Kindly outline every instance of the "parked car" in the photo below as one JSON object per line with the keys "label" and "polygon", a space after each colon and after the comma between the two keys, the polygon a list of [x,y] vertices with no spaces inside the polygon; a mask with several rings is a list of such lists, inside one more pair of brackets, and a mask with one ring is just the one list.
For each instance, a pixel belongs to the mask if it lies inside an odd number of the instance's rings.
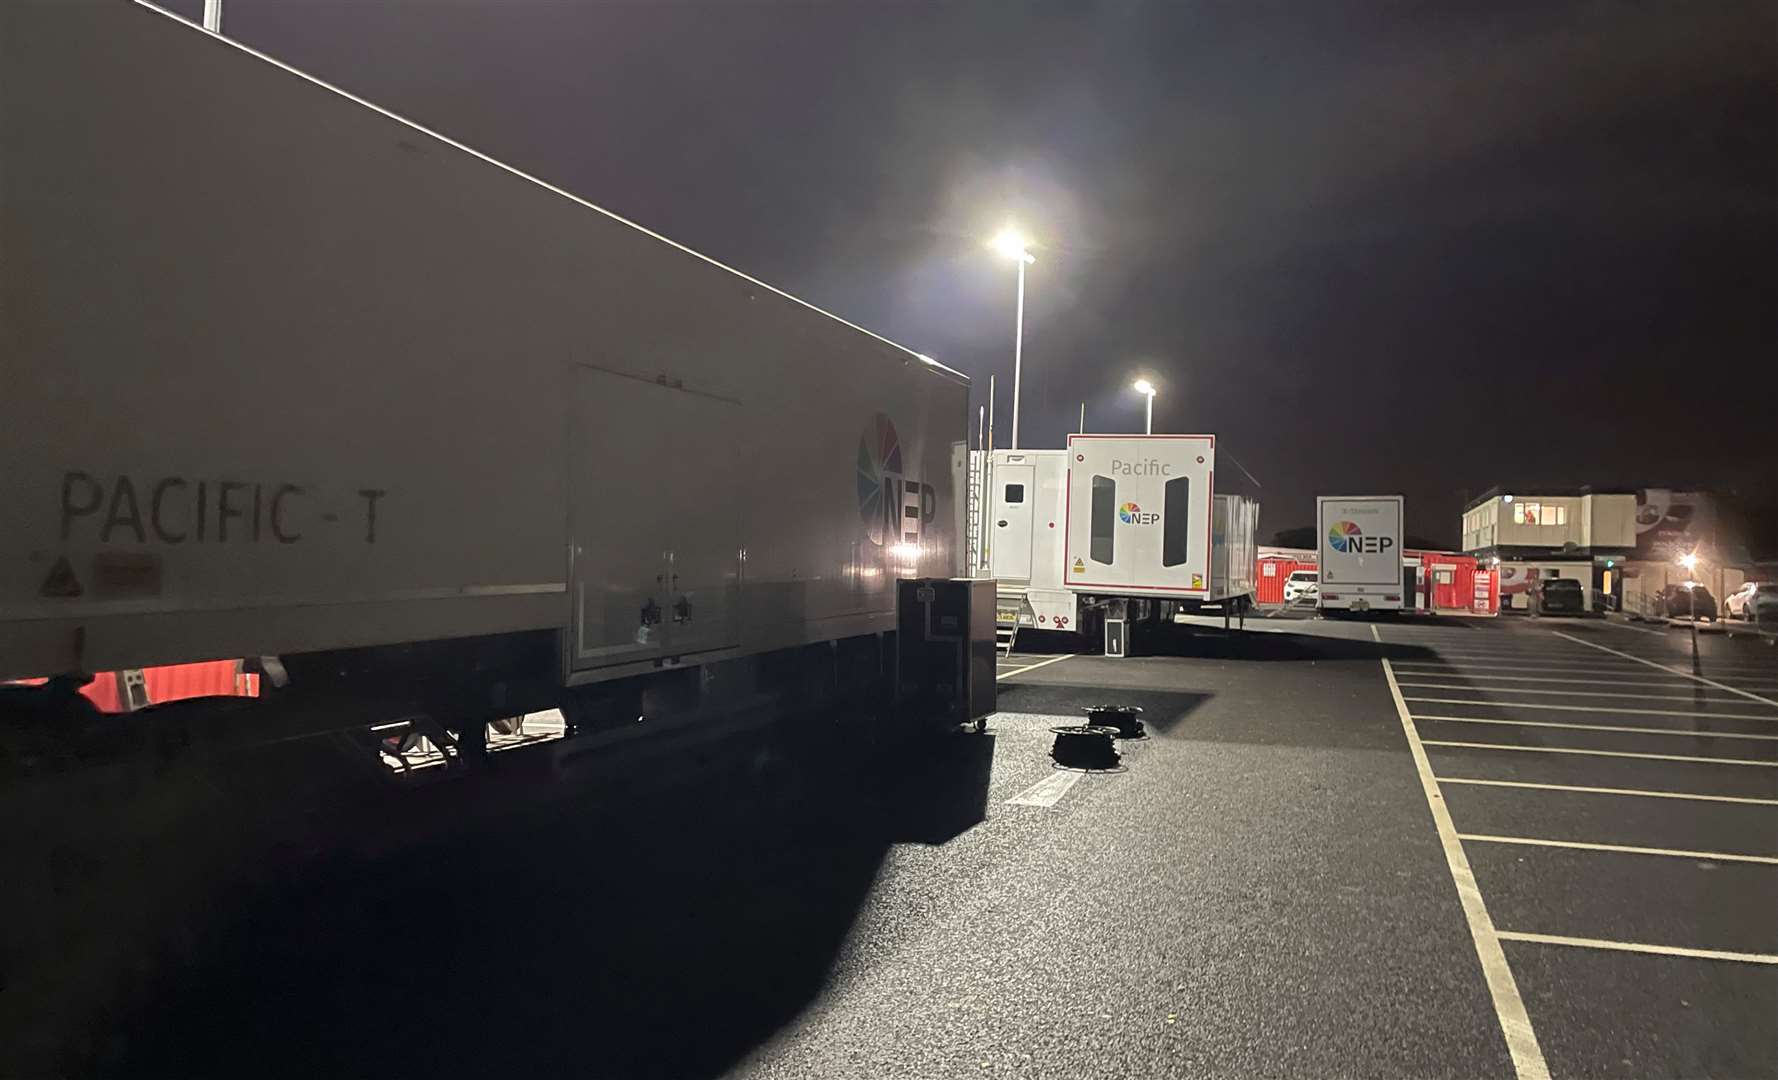
{"label": "parked car", "polygon": [[1707,588],[1700,584],[1689,589],[1683,585],[1667,585],[1654,597],[1652,613],[1660,617],[1688,619],[1693,617],[1694,612],[1697,619],[1715,621],[1718,617],[1717,602]]}
{"label": "parked car", "polygon": [[1725,616],[1730,619],[1742,619],[1762,622],[1778,621],[1778,582],[1750,581],[1724,599]]}
{"label": "parked car", "polygon": [[1542,581],[1540,608],[1541,614],[1584,614],[1586,610],[1586,601],[1580,581],[1570,578],[1552,578]]}
{"label": "parked car", "polygon": [[1289,575],[1284,584],[1284,598],[1287,605],[1301,602],[1310,603],[1317,601],[1319,596],[1318,570],[1296,570]]}

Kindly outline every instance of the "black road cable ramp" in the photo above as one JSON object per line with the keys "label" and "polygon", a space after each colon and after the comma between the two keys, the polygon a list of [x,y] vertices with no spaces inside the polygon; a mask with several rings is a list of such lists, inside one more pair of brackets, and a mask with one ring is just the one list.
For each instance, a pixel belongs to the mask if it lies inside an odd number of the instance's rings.
{"label": "black road cable ramp", "polygon": [[1121,768],[1121,759],[1115,744],[1117,728],[1088,724],[1054,727],[1050,729],[1056,736],[1050,753],[1057,767],[1087,771],[1113,771]]}
{"label": "black road cable ramp", "polygon": [[1119,705],[1093,705],[1084,709],[1088,726],[1108,727],[1114,729],[1118,739],[1136,739],[1147,738],[1141,716],[1143,709],[1137,706]]}

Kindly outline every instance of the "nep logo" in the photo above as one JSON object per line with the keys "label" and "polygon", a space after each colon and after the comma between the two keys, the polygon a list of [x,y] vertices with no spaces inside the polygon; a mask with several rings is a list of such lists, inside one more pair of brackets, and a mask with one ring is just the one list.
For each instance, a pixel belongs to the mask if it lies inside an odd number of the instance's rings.
{"label": "nep logo", "polygon": [[871,543],[878,546],[900,543],[914,544],[919,543],[924,526],[934,520],[937,512],[936,493],[932,486],[904,476],[903,455],[895,425],[885,413],[877,412],[867,423],[859,442],[856,466],[856,490],[862,523]]}
{"label": "nep logo", "polygon": [[1142,512],[1138,504],[1134,502],[1126,502],[1120,505],[1118,512],[1120,521],[1127,524],[1151,525],[1159,521],[1160,514],[1151,512]]}
{"label": "nep logo", "polygon": [[1358,554],[1376,554],[1384,552],[1393,547],[1394,540],[1388,537],[1365,536],[1357,523],[1347,520],[1340,520],[1329,529],[1328,542],[1335,552]]}

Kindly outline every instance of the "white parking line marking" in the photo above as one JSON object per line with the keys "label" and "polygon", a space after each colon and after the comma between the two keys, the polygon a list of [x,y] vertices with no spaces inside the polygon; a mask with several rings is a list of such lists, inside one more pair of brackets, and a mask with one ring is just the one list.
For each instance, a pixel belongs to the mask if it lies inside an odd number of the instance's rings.
{"label": "white parking line marking", "polygon": [[1500,687],[1478,687],[1462,684],[1402,682],[1400,686],[1413,688],[1466,690],[1494,694],[1531,694],[1623,698],[1642,700],[1661,700],[1696,701],[1695,694],[1677,695],[1660,695],[1641,693],[1622,693],[1595,691],[1574,691],[1532,688]]}
{"label": "white parking line marking", "polygon": [[1487,650],[1463,648],[1447,648],[1432,644],[1421,646],[1436,650],[1440,656],[1461,659],[1506,660],[1520,659],[1543,661],[1572,661],[1578,663],[1620,663],[1624,662],[1597,656],[1583,649],[1562,647],[1549,649],[1499,650]]}
{"label": "white parking line marking", "polygon": [[1562,754],[1685,762],[1774,768],[1778,766],[1778,761],[1718,758],[1706,756],[1691,756],[1619,751],[1466,742],[1461,741],[1423,740],[1423,745],[1429,746]]}
{"label": "white parking line marking", "polygon": [[1459,839],[1465,841],[1634,854],[1689,858],[1697,860],[1739,862],[1778,865],[1778,856],[1755,855],[1646,847],[1585,842],[1479,834],[1459,834]]}
{"label": "white parking line marking", "polygon": [[1551,644],[1548,649],[1542,648],[1539,640],[1542,634],[1528,635],[1525,644],[1500,644],[1470,641],[1431,641],[1424,643],[1433,647],[1440,647],[1453,654],[1492,655],[1549,655],[1582,657],[1590,655],[1590,651],[1584,647]]}
{"label": "white parking line marking", "polygon": [[[1456,663],[1482,663],[1554,665],[1569,666],[1604,666],[1614,669],[1634,670],[1646,662],[1632,654],[1626,653],[1625,658],[1563,650],[1504,653],[1457,651],[1429,645],[1419,647],[1435,655],[1424,658],[1406,660],[1405,663],[1448,661]],[[1705,656],[1706,662],[1716,660],[1712,666],[1728,673],[1772,676],[1774,668],[1763,663],[1741,663],[1719,656],[1715,657]],[[1670,657],[1676,661],[1689,662],[1689,656],[1683,653]]]}
{"label": "white parking line marking", "polygon": [[1510,665],[1488,666],[1449,662],[1412,660],[1402,662],[1403,671],[1408,674],[1424,672],[1406,670],[1430,667],[1453,669],[1466,674],[1472,670],[1482,672],[1536,672],[1542,674],[1590,675],[1616,676],[1641,670],[1629,665],[1616,668],[1587,667],[1575,668],[1538,665]]}
{"label": "white parking line marking", "polygon": [[1440,715],[1413,714],[1416,720],[1483,724],[1641,734],[1683,736],[1698,738],[1727,738],[1766,741],[1778,741],[1778,734],[1765,734],[1699,731],[1687,729],[1640,727],[1634,726],[1581,724],[1543,721],[1530,721],[1495,718],[1464,717]]}
{"label": "white parking line marking", "polygon": [[[1437,656],[1403,661],[1404,664],[1442,664],[1446,666],[1485,666],[1516,670],[1537,667],[1560,671],[1599,671],[1646,674],[1639,665],[1627,660],[1620,661],[1607,657],[1575,658],[1576,663],[1566,663],[1569,657],[1544,654],[1522,657],[1510,657],[1459,655],[1439,652]],[[1757,677],[1771,678],[1775,670],[1761,666],[1734,666],[1723,664],[1710,664],[1706,657],[1706,666],[1716,673],[1745,681]],[[1674,671],[1685,670],[1675,666]]]}
{"label": "white parking line marking", "polygon": [[1052,807],[1078,783],[1084,773],[1073,771],[1058,771],[1026,789],[1008,801],[1008,805],[1021,805],[1048,808]]}
{"label": "white parking line marking", "polygon": [[1711,959],[1770,965],[1778,964],[1778,955],[1701,949],[1683,947],[1510,931],[1500,931],[1498,935],[1501,940],[1578,947],[1690,958]]}
{"label": "white parking line marking", "polygon": [[[1687,681],[1663,683],[1621,679],[1603,673],[1588,677],[1549,678],[1543,677],[1492,675],[1468,670],[1410,671],[1398,668],[1398,675],[1405,678],[1432,678],[1447,679],[1456,678],[1474,682],[1486,681],[1534,681],[1552,683],[1558,685],[1598,685],[1602,683],[1621,686],[1640,686],[1655,689],[1690,689],[1715,694],[1714,700],[1721,700],[1726,692]],[[1778,690],[1778,684],[1743,684],[1741,689]]]}
{"label": "white parking line marking", "polygon": [[1593,648],[1612,653],[1646,665],[1697,680],[1706,684],[1718,687],[1771,706],[1778,707],[1778,701],[1741,689],[1723,684],[1707,678],[1614,649],[1565,634],[1556,631],[1556,636],[1586,644]]}
{"label": "white parking line marking", "polygon": [[1072,658],[1068,655],[1063,655],[1004,672],[997,673],[996,680],[1002,679],[1057,663]]}
{"label": "white parking line marking", "polygon": [[1778,806],[1778,799],[1622,788],[1586,786],[1475,778],[1437,777],[1439,784],[1472,785],[1595,794],[1600,794],[1756,805]]}
{"label": "white parking line marking", "polygon": [[[1549,1071],[1505,954],[1437,784],[1424,749],[1387,658],[1381,662],[1447,862],[1515,1070],[1519,1080],[1548,1080]],[[1371,628],[1373,638],[1381,644],[1381,637],[1374,624]]]}
{"label": "white parking line marking", "polygon": [[1486,707],[1532,709],[1689,717],[1695,718],[1742,719],[1770,722],[1778,722],[1778,715],[1768,716],[1756,714],[1724,713],[1597,706],[1584,706],[1534,702],[1508,702],[1409,696],[1405,700],[1412,702],[1454,704],[1462,704]]}
{"label": "white parking line marking", "polygon": [[[1408,664],[1397,664],[1398,675],[1408,675],[1418,677],[1457,677],[1472,681],[1498,681],[1593,685],[1600,681],[1595,679],[1581,680],[1566,678],[1480,674],[1441,671],[1435,672],[1406,671]],[[1658,680],[1634,680],[1613,678],[1610,685],[1629,686],[1645,686],[1659,688],[1678,688],[1690,686],[1689,681],[1676,679]]]}

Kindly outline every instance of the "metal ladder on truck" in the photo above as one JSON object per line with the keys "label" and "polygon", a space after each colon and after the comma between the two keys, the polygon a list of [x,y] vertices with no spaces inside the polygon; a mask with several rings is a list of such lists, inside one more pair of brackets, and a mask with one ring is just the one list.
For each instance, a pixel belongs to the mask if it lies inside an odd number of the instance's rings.
{"label": "metal ladder on truck", "polygon": [[[1019,626],[1018,615],[1024,607],[1025,589],[996,582],[996,640],[1000,656],[1009,656],[1013,651]],[[1008,613],[1012,615],[1012,619],[1004,618]]]}
{"label": "metal ladder on truck", "polygon": [[[971,465],[967,484],[966,545],[972,575],[990,574],[990,557],[987,549],[986,502],[991,464],[989,456],[979,451],[971,451]],[[1000,656],[1009,656],[1014,648],[1018,629],[1017,612],[1023,602],[1023,590],[997,585],[996,632],[997,650]],[[1010,606],[1015,617],[1008,622],[999,616]]]}
{"label": "metal ladder on truck", "polygon": [[970,467],[968,471],[965,538],[968,570],[971,576],[985,576],[989,574],[990,560],[986,527],[988,476],[990,465],[987,455],[980,451],[970,451]]}

